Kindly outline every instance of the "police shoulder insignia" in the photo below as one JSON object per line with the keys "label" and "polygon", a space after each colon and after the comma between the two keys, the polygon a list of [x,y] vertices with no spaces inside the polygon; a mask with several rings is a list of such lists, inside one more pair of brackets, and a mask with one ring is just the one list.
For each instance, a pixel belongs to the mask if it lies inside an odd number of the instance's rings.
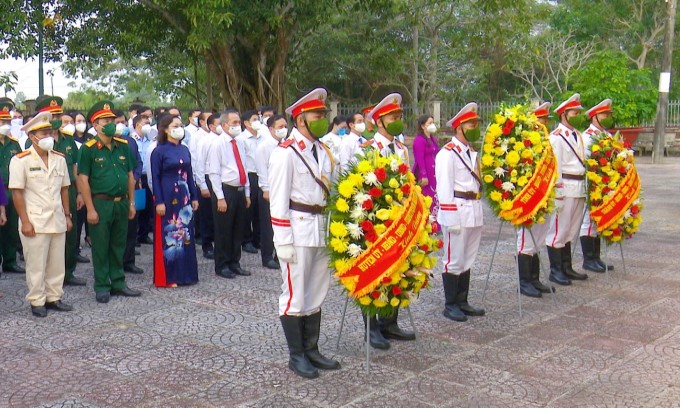
{"label": "police shoulder insignia", "polygon": [[444,147],[447,150],[452,150],[454,148],[455,144],[452,142],[447,143]]}
{"label": "police shoulder insignia", "polygon": [[97,140],[93,138],[85,142],[85,146],[89,147],[93,147],[97,142]]}
{"label": "police shoulder insignia", "polygon": [[58,155],[64,157],[64,154],[58,151],[54,150],[52,150],[53,153]]}
{"label": "police shoulder insignia", "polygon": [[16,157],[21,158],[23,158],[28,156],[32,153],[28,150],[22,152],[17,154]]}
{"label": "police shoulder insignia", "polygon": [[295,140],[296,139],[290,138],[292,139],[288,139],[280,143],[280,146],[284,148],[286,148],[290,146]]}
{"label": "police shoulder insignia", "polygon": [[128,141],[124,139],[116,137],[113,138],[113,139],[121,143],[128,144]]}

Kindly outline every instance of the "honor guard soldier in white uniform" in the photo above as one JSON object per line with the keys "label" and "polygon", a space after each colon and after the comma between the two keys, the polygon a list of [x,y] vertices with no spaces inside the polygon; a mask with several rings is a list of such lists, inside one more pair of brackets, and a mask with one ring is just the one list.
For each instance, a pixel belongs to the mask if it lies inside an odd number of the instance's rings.
{"label": "honor guard soldier in white uniform", "polygon": [[[537,223],[533,224],[531,228],[531,234],[527,228],[522,227],[517,230],[517,258],[520,282],[520,293],[526,296],[533,297],[542,297],[543,293],[555,292],[555,288],[551,286],[547,286],[540,282],[540,264],[538,252],[536,245],[542,245],[544,242],[550,228],[550,220],[548,216],[546,220],[543,224]],[[549,114],[550,102],[545,102],[534,110],[534,114],[537,118],[538,122],[547,127],[549,120]]]}
{"label": "honor guard soldier in white uniform", "polygon": [[324,214],[334,171],[334,162],[329,149],[317,140],[327,132],[328,124],[325,102],[327,94],[325,89],[317,88],[293,104],[285,112],[293,117],[294,125],[290,138],[274,149],[269,161],[268,178],[271,220],[274,233],[274,244],[281,266],[283,282],[281,295],[279,299],[279,314],[290,352],[289,368],[302,377],[315,378],[319,375],[317,368],[326,369],[340,369],[339,362],[325,357],[319,352],[318,343],[320,333],[321,307],[327,293],[330,281],[329,260],[325,245],[327,219]]}
{"label": "honor guard soldier in white uniform", "polygon": [[73,308],[62,301],[65,272],[65,252],[66,232],[72,228],[68,189],[70,183],[66,160],[62,154],[53,150],[55,140],[51,112],[40,112],[23,127],[33,145],[25,151],[14,156],[10,163],[10,173],[9,186],[19,218],[19,230],[26,263],[26,278],[28,289],[26,299],[30,302],[33,315],[45,318],[48,309],[63,311],[69,311]]}
{"label": "honor guard soldier in white uniform", "polygon": [[[591,220],[589,211],[586,209],[580,231],[580,239],[584,261],[583,262],[583,269],[595,272],[602,273],[608,270],[613,270],[613,265],[606,265],[600,257],[601,241],[598,235],[597,226]],[[612,99],[605,99],[587,111],[586,114],[591,120],[591,124],[586,130],[583,135],[586,152],[586,158],[590,157],[591,151],[592,139],[602,132],[610,136],[612,134],[607,130],[612,128],[614,124],[611,107],[612,103]]]}
{"label": "honor guard soldier in white uniform", "polygon": [[[403,110],[401,105],[402,97],[399,93],[392,93],[387,96],[370,110],[366,116],[375,123],[376,131],[372,139],[360,146],[364,148],[372,148],[378,150],[383,157],[395,154],[402,159],[404,163],[409,164],[409,157],[407,147],[396,138],[403,132]],[[382,317],[378,320],[375,316],[370,316],[371,321],[370,326],[369,343],[373,348],[382,349],[390,349],[389,339],[408,341],[415,340],[415,333],[403,330],[398,326],[398,308],[392,317]],[[367,317],[363,315],[365,324]]]}
{"label": "honor guard soldier in white uniform", "polygon": [[446,124],[456,132],[451,142],[447,143],[438,153],[435,159],[435,172],[440,209],[437,215],[437,221],[442,227],[444,242],[443,262],[445,271],[442,275],[445,298],[444,316],[452,320],[462,322],[467,320],[467,316],[483,316],[486,310],[472,306],[467,302],[470,284],[470,270],[476,258],[480,243],[483,224],[483,211],[480,199],[482,186],[477,153],[470,144],[480,139],[479,119],[476,103],[468,103]]}
{"label": "honor guard soldier in white uniform", "polygon": [[580,95],[576,93],[557,107],[555,112],[560,119],[559,125],[550,133],[550,142],[557,161],[557,173],[555,211],[551,216],[551,226],[545,241],[547,247],[550,263],[550,281],[563,285],[570,285],[572,280],[587,280],[587,275],[573,271],[571,257],[571,240],[576,234],[581,224],[585,201],[585,147],[582,135],[578,129],[583,129],[587,120],[582,113],[583,108],[580,101]]}

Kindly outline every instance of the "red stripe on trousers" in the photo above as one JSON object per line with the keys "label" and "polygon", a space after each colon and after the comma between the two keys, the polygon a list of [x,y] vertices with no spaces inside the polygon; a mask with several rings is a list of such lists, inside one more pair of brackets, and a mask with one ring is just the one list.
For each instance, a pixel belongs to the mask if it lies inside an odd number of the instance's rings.
{"label": "red stripe on trousers", "polygon": [[287,315],[291,305],[293,295],[293,291],[290,273],[290,264],[286,262],[287,270],[287,276],[289,295],[289,300],[288,300],[286,308],[283,315]]}
{"label": "red stripe on trousers", "polygon": [[450,262],[451,255],[450,246],[451,248],[450,235],[451,235],[450,232],[447,232],[448,236],[447,255],[447,263],[445,266],[445,273],[448,273],[448,266]]}
{"label": "red stripe on trousers", "polygon": [[550,246],[554,247],[557,235],[558,235],[559,227],[559,217],[560,216],[556,215],[555,220],[555,234],[552,241],[552,245]]}

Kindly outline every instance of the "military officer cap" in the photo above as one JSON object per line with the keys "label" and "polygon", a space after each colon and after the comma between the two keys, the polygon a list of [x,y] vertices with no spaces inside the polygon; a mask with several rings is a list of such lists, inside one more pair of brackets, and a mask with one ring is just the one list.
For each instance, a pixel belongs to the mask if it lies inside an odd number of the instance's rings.
{"label": "military officer cap", "polygon": [[111,101],[100,101],[93,106],[88,112],[87,117],[90,123],[94,123],[97,119],[106,118],[116,118],[116,115],[113,113],[114,105]]}
{"label": "military officer cap", "polygon": [[325,101],[327,97],[327,91],[323,88],[316,88],[298,100],[285,110],[285,112],[295,118],[302,113],[314,111],[327,111],[328,109],[325,104]]}
{"label": "military officer cap", "polygon": [[478,107],[476,103],[470,102],[463,107],[455,116],[446,123],[446,126],[451,128],[455,130],[459,126],[463,123],[473,120],[478,120],[479,118],[477,111]]}
{"label": "military officer cap", "polygon": [[549,116],[549,109],[552,104],[551,102],[544,102],[535,109],[533,113],[538,118]]}
{"label": "military officer cap", "polygon": [[612,103],[611,99],[607,98],[600,102],[600,103],[589,109],[586,113],[591,119],[599,113],[610,112],[612,111],[611,107]]}
{"label": "military officer cap", "polygon": [[46,128],[52,128],[52,122],[51,124],[52,117],[52,113],[45,111],[47,112],[40,112],[37,114],[20,129],[27,133]]}
{"label": "military officer cap", "polygon": [[0,120],[10,120],[12,119],[11,114],[11,110],[14,109],[14,105],[11,101],[7,100],[0,102]]}
{"label": "military officer cap", "polygon": [[583,108],[581,104],[580,97],[580,93],[575,93],[569,98],[561,104],[556,108],[555,113],[561,116],[565,111],[574,109],[577,110],[582,110]]}
{"label": "military officer cap", "polygon": [[371,105],[364,107],[361,111],[362,116],[363,116],[369,120],[373,123],[374,123],[372,119],[367,115],[371,112],[375,106],[376,105]]}
{"label": "military officer cap", "polygon": [[49,112],[55,115],[59,115],[63,114],[63,109],[62,107],[63,103],[63,99],[60,97],[47,95],[43,95],[37,99],[36,104],[36,112]]}
{"label": "military officer cap", "polygon": [[391,93],[384,98],[381,102],[374,106],[368,114],[368,117],[375,122],[382,117],[390,113],[403,111],[401,104],[402,98],[401,94],[397,93]]}

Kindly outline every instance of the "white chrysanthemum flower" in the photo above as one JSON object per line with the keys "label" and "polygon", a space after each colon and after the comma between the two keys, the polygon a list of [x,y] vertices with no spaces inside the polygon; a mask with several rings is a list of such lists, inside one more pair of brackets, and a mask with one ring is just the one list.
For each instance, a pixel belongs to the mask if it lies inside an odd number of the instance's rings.
{"label": "white chrysanthemum flower", "polygon": [[370,185],[376,186],[380,185],[380,183],[377,178],[377,177],[374,172],[368,172],[364,177],[364,182]]}
{"label": "white chrysanthemum flower", "polygon": [[364,220],[366,217],[366,213],[361,206],[362,205],[356,205],[358,206],[354,206],[350,213],[350,217],[355,220],[360,221]]}
{"label": "white chrysanthemum flower", "polygon": [[367,200],[371,199],[371,196],[365,193],[358,193],[354,195],[353,199],[354,203],[360,205],[362,204]]}
{"label": "white chrysanthemum flower", "polygon": [[359,239],[363,235],[363,231],[359,225],[355,223],[347,223],[346,225],[349,235],[354,239]]}
{"label": "white chrysanthemum flower", "polygon": [[626,219],[630,218],[632,215],[632,213],[629,208],[623,215],[623,218]]}
{"label": "white chrysanthemum flower", "polygon": [[500,178],[501,177],[506,173],[506,170],[500,167],[496,167],[494,170],[494,174],[498,177]]}
{"label": "white chrysanthemum flower", "polygon": [[618,158],[624,160],[629,156],[628,151],[624,149],[618,154],[617,155]]}
{"label": "white chrysanthemum flower", "polygon": [[507,143],[505,142],[503,143],[502,143],[500,147],[501,147],[502,151],[505,153],[507,153],[509,148]]}
{"label": "white chrysanthemum flower", "polygon": [[359,256],[363,251],[361,247],[359,245],[355,244],[350,244],[347,251],[352,258]]}
{"label": "white chrysanthemum flower", "polygon": [[515,189],[515,185],[511,182],[504,182],[501,187],[502,187],[503,190],[507,192],[511,191]]}
{"label": "white chrysanthemum flower", "polygon": [[397,172],[400,164],[398,160],[394,159],[392,159],[390,165],[391,170],[395,172]]}

